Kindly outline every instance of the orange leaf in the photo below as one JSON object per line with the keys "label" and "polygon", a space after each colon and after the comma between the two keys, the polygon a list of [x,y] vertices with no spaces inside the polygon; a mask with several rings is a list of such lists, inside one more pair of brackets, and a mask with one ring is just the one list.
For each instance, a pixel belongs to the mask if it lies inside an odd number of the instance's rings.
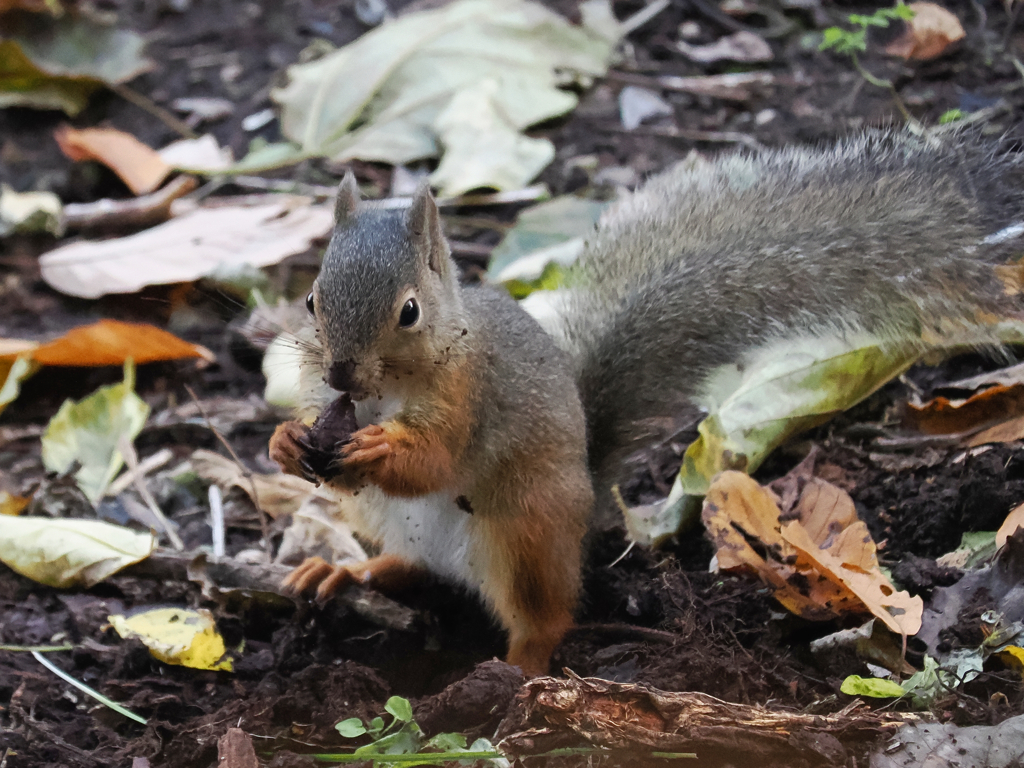
{"label": "orange leaf", "polygon": [[949,46],[965,37],[965,33],[957,17],[943,7],[931,2],[915,2],[907,5],[916,14],[907,23],[905,31],[885,48],[885,52],[905,59],[926,60],[933,59],[943,54]]}
{"label": "orange leaf", "polygon": [[135,195],[146,194],[157,189],[172,170],[157,152],[131,135],[117,129],[101,128],[76,129],[65,124],[54,132],[55,139],[66,156],[75,161],[96,160],[106,165],[120,177]]}
{"label": "orange leaf", "polygon": [[908,425],[925,434],[956,434],[976,430],[990,424],[995,424],[1024,415],[1024,385],[1016,384],[1010,386],[999,385],[983,390],[960,402],[955,402],[943,397],[938,397],[921,406],[908,405],[905,419]]}
{"label": "orange leaf", "polygon": [[998,549],[1004,546],[1008,538],[1012,535],[1019,529],[1024,527],[1024,503],[1011,511],[998,530],[996,534],[996,545]]}
{"label": "orange leaf", "polygon": [[[38,364],[50,366],[69,366],[92,367],[110,365],[121,365],[130,357],[138,364],[168,360],[192,358],[214,359],[212,353],[203,347],[186,342],[168,332],[151,325],[128,323],[105,319],[90,325],[76,328],[57,339],[39,346],[27,354]],[[0,361],[9,356],[12,360],[16,355],[0,353]]]}

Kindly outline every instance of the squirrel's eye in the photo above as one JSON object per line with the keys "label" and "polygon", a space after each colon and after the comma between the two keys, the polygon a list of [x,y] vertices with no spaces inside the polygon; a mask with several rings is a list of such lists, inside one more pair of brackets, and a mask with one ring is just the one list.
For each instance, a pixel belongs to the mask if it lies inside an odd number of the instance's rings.
{"label": "squirrel's eye", "polygon": [[419,307],[415,299],[411,298],[403,305],[399,319],[399,326],[402,328],[409,328],[416,324],[420,315]]}
{"label": "squirrel's eye", "polygon": [[312,291],[310,291],[306,298],[306,307],[308,311],[311,315],[315,315],[314,306],[314,295]]}

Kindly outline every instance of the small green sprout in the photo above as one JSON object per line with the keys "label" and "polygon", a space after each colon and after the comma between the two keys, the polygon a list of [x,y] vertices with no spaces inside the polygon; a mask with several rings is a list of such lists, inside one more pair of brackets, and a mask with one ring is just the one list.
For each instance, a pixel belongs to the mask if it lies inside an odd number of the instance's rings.
{"label": "small green sprout", "polygon": [[939,117],[939,124],[944,125],[965,119],[967,115],[964,111],[955,108],[946,111]]}
{"label": "small green sprout", "polygon": [[849,56],[858,73],[868,82],[875,86],[890,89],[900,110],[908,121],[913,120],[908,111],[899,98],[891,81],[874,76],[860,64],[859,54],[867,51],[867,32],[869,27],[887,28],[894,19],[908,21],[914,17],[914,11],[900,0],[895,7],[889,8],[880,8],[870,15],[850,14],[846,18],[854,28],[850,29],[834,26],[824,30],[824,37],[818,49],[824,50],[834,49],[838,54]]}

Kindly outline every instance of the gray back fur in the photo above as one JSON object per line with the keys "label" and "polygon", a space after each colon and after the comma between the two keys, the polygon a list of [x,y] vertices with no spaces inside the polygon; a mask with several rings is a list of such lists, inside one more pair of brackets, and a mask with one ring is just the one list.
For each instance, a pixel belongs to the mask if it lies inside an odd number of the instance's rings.
{"label": "gray back fur", "polygon": [[604,476],[611,453],[642,437],[652,417],[669,417],[693,398],[712,367],[739,360],[744,352],[775,337],[864,329],[892,339],[915,337],[944,318],[942,333],[957,325],[972,342],[985,341],[970,333],[978,310],[1005,311],[1009,302],[987,264],[1006,250],[984,243],[984,238],[1024,218],[1024,180],[1021,157],[1002,153],[968,135],[947,137],[941,145],[905,134],[880,132],[849,140],[827,149],[785,149],[752,156],[736,154],[698,167],[675,166],[608,211],[570,278],[564,329],[587,417],[590,466]]}

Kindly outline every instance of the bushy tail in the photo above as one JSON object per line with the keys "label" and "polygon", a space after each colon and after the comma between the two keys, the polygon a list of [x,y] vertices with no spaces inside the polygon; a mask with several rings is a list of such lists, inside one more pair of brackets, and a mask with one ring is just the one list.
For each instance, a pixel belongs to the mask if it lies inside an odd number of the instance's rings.
{"label": "bushy tail", "polygon": [[712,163],[682,163],[607,211],[578,265],[570,273],[562,317],[564,342],[576,360],[578,385],[587,415],[590,463],[601,485],[613,482],[620,460],[646,438],[684,417],[696,418],[701,389],[717,367],[742,363],[745,355],[775,340],[866,331],[894,340],[918,339],[922,345],[996,342],[990,318],[1020,310],[991,268],[1024,243],[1024,159],[971,133],[955,133],[940,140],[879,131],[823,149],[788,149],[755,155],[731,155]]}

